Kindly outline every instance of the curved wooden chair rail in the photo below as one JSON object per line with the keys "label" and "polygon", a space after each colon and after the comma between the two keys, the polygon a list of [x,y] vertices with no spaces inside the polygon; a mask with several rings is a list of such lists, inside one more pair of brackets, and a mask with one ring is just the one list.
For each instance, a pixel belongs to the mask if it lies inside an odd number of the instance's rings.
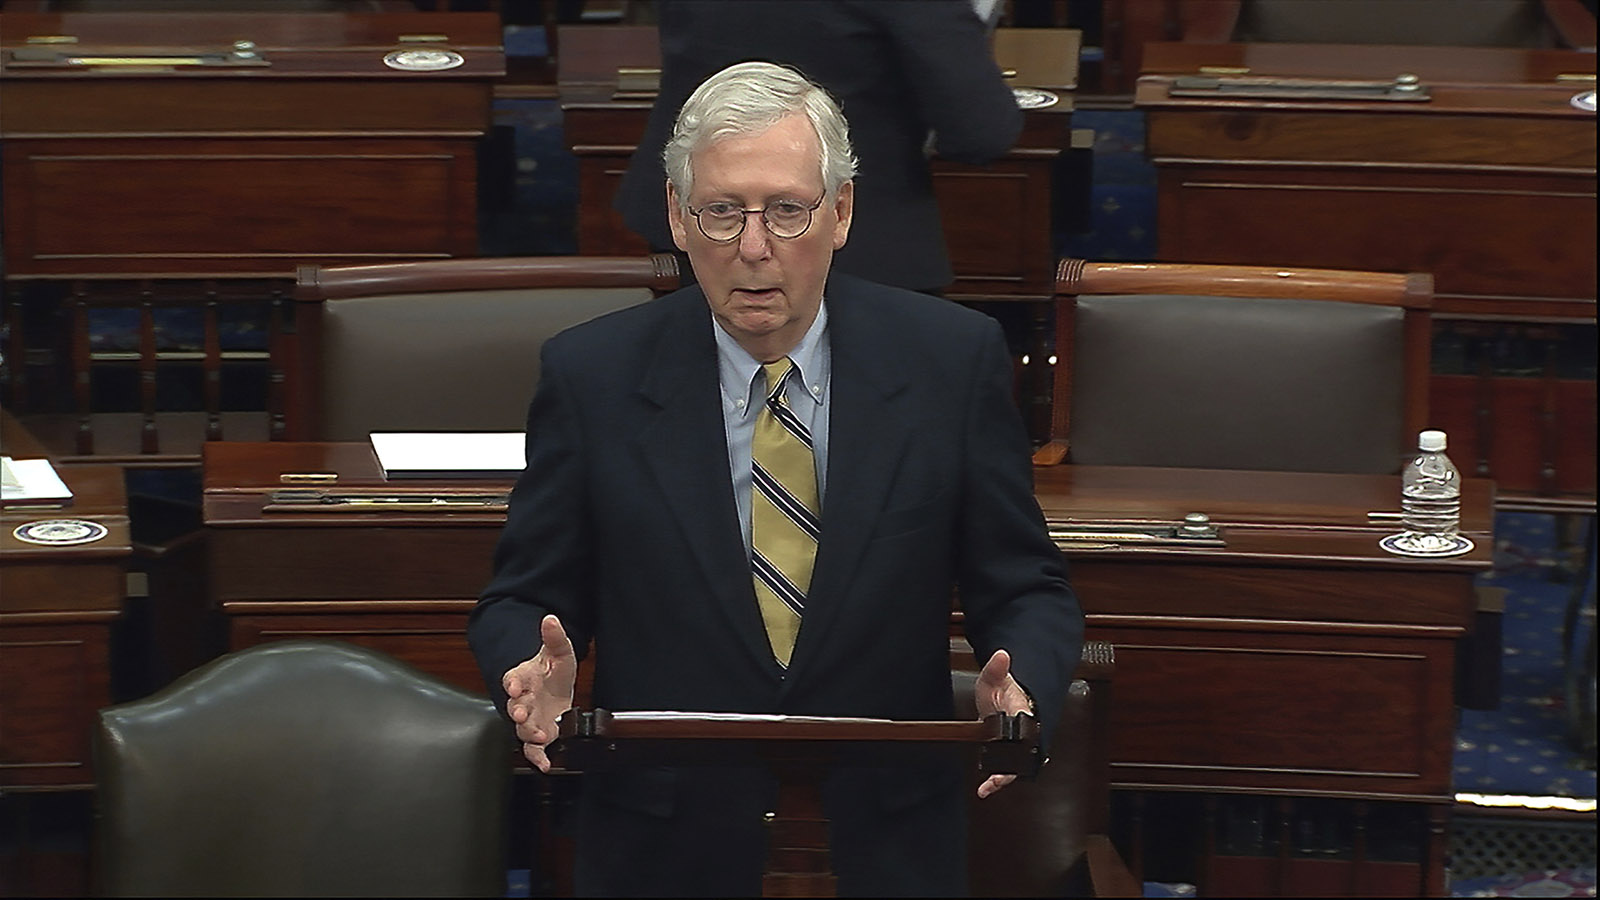
{"label": "curved wooden chair rail", "polygon": [[585,256],[492,257],[334,267],[302,266],[297,270],[295,299],[312,302],[377,295],[527,288],[591,288],[646,287],[660,295],[677,289],[681,284],[677,259],[669,253],[633,257]]}
{"label": "curved wooden chair rail", "polygon": [[1216,296],[1299,298],[1391,305],[1431,311],[1434,291],[1432,274],[1208,264],[1097,262],[1065,257],[1058,262],[1055,292],[1058,297],[1085,294],[1138,294],[1165,293]]}

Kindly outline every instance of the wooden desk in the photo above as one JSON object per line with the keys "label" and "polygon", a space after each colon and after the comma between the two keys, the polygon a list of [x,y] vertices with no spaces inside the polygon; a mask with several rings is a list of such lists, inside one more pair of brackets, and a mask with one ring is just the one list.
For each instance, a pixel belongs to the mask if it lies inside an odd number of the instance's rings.
{"label": "wooden desk", "polygon": [[[1404,863],[1370,863],[1361,859],[1291,859],[1290,808],[1279,810],[1283,828],[1265,827],[1283,850],[1263,858],[1204,851],[1203,888],[1227,895],[1261,890],[1275,895],[1324,894],[1335,884],[1358,895],[1444,894],[1444,832],[1451,800],[1456,639],[1467,632],[1475,611],[1472,577],[1491,567],[1493,484],[1477,479],[1466,482],[1462,528],[1477,544],[1466,556],[1443,560],[1398,559],[1377,547],[1396,523],[1369,523],[1367,511],[1398,509],[1398,477],[1064,466],[1036,469],[1037,494],[1048,519],[1180,521],[1188,512],[1206,512],[1222,529],[1225,546],[1168,548],[1064,543],[1072,581],[1086,612],[1088,637],[1114,644],[1118,667],[1110,729],[1112,786],[1123,791],[1187,792],[1302,797],[1415,802],[1426,806],[1418,836],[1421,858]],[[1212,842],[1210,822],[1195,825],[1206,847]]]}
{"label": "wooden desk", "polygon": [[[283,638],[330,638],[382,650],[477,694],[485,689],[465,640],[466,617],[490,577],[492,552],[504,519],[503,512],[397,514],[366,512],[277,512],[266,509],[271,492],[287,487],[279,478],[285,472],[326,472],[340,475],[336,488],[382,488],[387,484],[368,444],[212,442],[205,445],[203,517],[208,529],[209,593],[229,621],[231,650]],[[510,482],[406,482],[406,487],[477,492],[510,489]]]}
{"label": "wooden desk", "polygon": [[[1431,272],[1436,278],[1436,313],[1587,319],[1595,318],[1595,115],[1572,107],[1572,96],[1594,86],[1595,55],[1576,52],[1472,48],[1157,43],[1148,45],[1135,104],[1148,115],[1148,153],[1159,171],[1159,254],[1168,260]],[[1174,96],[1174,79],[1205,66],[1285,78],[1390,80],[1402,72],[1416,74],[1432,96],[1421,102]],[[1563,74],[1591,76],[1589,80],[1559,80]]]}
{"label": "wooden desk", "polygon": [[[125,590],[125,569],[131,549],[123,475],[119,466],[99,465],[57,469],[75,496],[71,505],[60,509],[0,510],[0,719],[0,789],[30,790],[93,787],[91,736],[97,710],[111,702],[109,641],[112,623],[121,615]],[[106,536],[90,544],[50,547],[22,542],[13,532],[27,522],[64,518],[87,520],[106,527]],[[8,453],[32,455],[37,446],[7,413],[0,417],[0,442]]]}
{"label": "wooden desk", "polygon": [[1071,560],[1070,576],[1086,610],[1089,637],[1114,643],[1119,663],[1112,731],[1113,782],[1122,787],[1168,787],[1445,800],[1451,796],[1454,642],[1469,629],[1476,608],[1471,579],[1491,567],[1491,483],[1468,479],[1462,526],[1478,545],[1469,555],[1445,560],[1400,559],[1378,548],[1378,539],[1398,529],[1393,522],[1373,526],[1366,512],[1398,509],[1398,477],[1065,466],[1037,470],[1038,495],[1048,518],[1181,520],[1189,512],[1205,512],[1223,528],[1223,548],[1063,547]]}
{"label": "wooden desk", "polygon": [[[489,127],[492,84],[505,73],[498,15],[487,13],[290,13],[0,13],[0,103],[3,107],[6,278],[206,276],[293,278],[296,264],[382,261],[476,255],[476,143]],[[83,65],[19,59],[66,48],[74,54],[218,56],[207,65]],[[464,59],[458,67],[436,71],[398,71],[383,62],[391,50],[449,48]],[[256,57],[248,65],[230,55],[237,40],[254,41]],[[73,44],[26,44],[30,36],[68,36]]]}
{"label": "wooden desk", "polygon": [[[1566,338],[1560,325],[1592,326],[1596,319],[1596,116],[1570,104],[1576,93],[1594,88],[1595,55],[1576,51],[1473,48],[1259,44],[1150,43],[1135,102],[1147,115],[1149,155],[1159,174],[1159,256],[1162,260],[1428,272],[1435,276],[1435,330],[1468,347],[1434,355],[1443,367],[1430,382],[1433,425],[1450,431],[1452,453],[1465,473],[1495,479],[1504,495],[1542,498],[1546,509],[1593,510],[1595,487],[1595,384],[1555,362],[1563,341],[1593,342],[1592,330],[1577,328]],[[1391,80],[1401,73],[1415,73],[1431,95],[1426,102],[1173,95],[1177,77],[1199,73],[1203,67],[1281,78]],[[1507,344],[1533,343],[1526,361],[1504,359]],[[1499,369],[1529,369],[1517,377],[1502,377]]]}

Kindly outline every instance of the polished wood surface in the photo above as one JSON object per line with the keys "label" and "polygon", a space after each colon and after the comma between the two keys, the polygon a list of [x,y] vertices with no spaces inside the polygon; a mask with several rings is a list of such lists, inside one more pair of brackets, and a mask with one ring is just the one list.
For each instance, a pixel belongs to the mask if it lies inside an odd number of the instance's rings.
{"label": "polished wood surface", "polygon": [[[111,702],[110,632],[124,605],[126,567],[132,547],[122,469],[109,465],[57,468],[74,495],[71,504],[61,508],[6,508],[0,511],[0,727],[0,789],[29,790],[90,787],[94,784],[90,740],[96,711]],[[105,526],[107,536],[89,544],[51,547],[27,543],[15,537],[15,530],[26,523],[63,518],[86,520]],[[40,448],[7,413],[0,416],[0,441],[7,453],[32,458]]]}
{"label": "polished wood surface", "polygon": [[[226,13],[4,13],[0,15],[0,136],[4,142],[7,279],[84,276],[292,276],[297,263],[462,257],[476,253],[476,142],[489,128],[492,84],[505,73],[498,16],[492,14]],[[18,58],[20,54],[69,46],[74,54],[126,56],[160,53],[227,57],[237,40],[253,40],[260,65],[86,66]],[[419,48],[449,48],[464,58],[456,68],[429,72],[398,71],[383,64],[387,52]],[[75,37],[71,45],[29,45],[28,37]],[[403,202],[393,193],[396,184],[406,185]]]}
{"label": "polished wood surface", "polygon": [[505,257],[341,267],[304,266],[299,269],[295,291],[297,299],[312,301],[388,294],[559,287],[595,288],[647,286],[661,295],[681,286],[677,257],[667,253],[630,257]]}

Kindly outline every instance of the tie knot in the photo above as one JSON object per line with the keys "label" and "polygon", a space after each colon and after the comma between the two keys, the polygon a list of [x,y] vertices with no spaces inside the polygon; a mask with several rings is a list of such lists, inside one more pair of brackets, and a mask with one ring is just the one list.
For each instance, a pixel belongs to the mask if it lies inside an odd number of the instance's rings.
{"label": "tie knot", "polygon": [[769,402],[776,402],[781,396],[786,379],[793,368],[793,362],[788,356],[779,360],[761,365],[767,380],[767,396]]}

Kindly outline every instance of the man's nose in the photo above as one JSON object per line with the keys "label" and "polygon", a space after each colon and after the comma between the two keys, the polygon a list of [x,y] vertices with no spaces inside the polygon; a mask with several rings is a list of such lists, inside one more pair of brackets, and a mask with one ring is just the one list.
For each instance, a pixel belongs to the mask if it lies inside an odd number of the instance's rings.
{"label": "man's nose", "polygon": [[745,225],[739,236],[739,252],[742,257],[757,259],[766,257],[770,252],[771,236],[767,229],[763,210],[744,210]]}

